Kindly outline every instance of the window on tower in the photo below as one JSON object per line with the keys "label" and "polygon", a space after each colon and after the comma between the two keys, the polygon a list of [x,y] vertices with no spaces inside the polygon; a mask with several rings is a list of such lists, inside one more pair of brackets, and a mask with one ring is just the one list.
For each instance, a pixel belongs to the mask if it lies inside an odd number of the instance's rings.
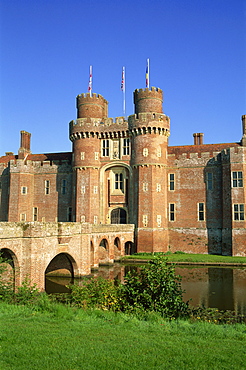
{"label": "window on tower", "polygon": [[123,148],[122,146],[123,151],[123,155],[129,155],[130,153],[130,143],[129,138],[124,138],[123,141]]}
{"label": "window on tower", "polygon": [[103,139],[102,142],[102,156],[104,157],[109,156],[110,151],[109,140],[110,139]]}

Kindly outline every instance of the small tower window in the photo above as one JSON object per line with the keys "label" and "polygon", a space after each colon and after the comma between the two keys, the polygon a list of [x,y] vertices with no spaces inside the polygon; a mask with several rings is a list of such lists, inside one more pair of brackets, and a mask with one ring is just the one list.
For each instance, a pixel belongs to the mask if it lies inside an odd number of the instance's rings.
{"label": "small tower window", "polygon": [[233,207],[233,217],[234,221],[244,221],[244,204],[234,204]]}
{"label": "small tower window", "polygon": [[67,182],[64,178],[62,181],[61,187],[61,191],[62,195],[65,195],[67,192]]}
{"label": "small tower window", "polygon": [[143,215],[143,226],[146,227],[147,227],[148,223],[148,215]]}
{"label": "small tower window", "polygon": [[161,184],[157,183],[156,186],[156,191],[159,192],[161,191]]}
{"label": "small tower window", "polygon": [[98,192],[98,186],[94,186],[94,194],[97,194]]}
{"label": "small tower window", "polygon": [[22,195],[26,195],[27,193],[27,187],[26,186],[22,186],[21,189],[21,193]]}
{"label": "small tower window", "polygon": [[161,157],[162,155],[162,153],[161,148],[157,148],[157,157]]}
{"label": "small tower window", "polygon": [[149,183],[145,182],[143,184],[143,191],[146,192],[148,191],[148,184]]}
{"label": "small tower window", "polygon": [[175,189],[175,175],[171,173],[170,175],[169,173],[169,189],[170,191],[174,191]]}
{"label": "small tower window", "polygon": [[85,186],[83,184],[81,187],[81,194],[85,194]]}
{"label": "small tower window", "polygon": [[162,218],[161,215],[157,215],[157,226],[160,227],[161,227]]}
{"label": "small tower window", "polygon": [[123,181],[123,174],[121,173],[115,173],[115,189],[117,190],[121,190],[123,192],[124,187],[123,184],[124,186]]}
{"label": "small tower window", "polygon": [[175,205],[174,203],[170,203],[169,206],[169,221],[175,221]]}
{"label": "small tower window", "polygon": [[129,155],[130,153],[130,143],[129,138],[124,138],[123,141],[123,155]]}
{"label": "small tower window", "polygon": [[97,152],[95,152],[95,160],[98,160],[99,158],[99,153]]}
{"label": "small tower window", "polygon": [[108,156],[109,156],[109,139],[103,139],[102,142],[102,155],[103,157]]}
{"label": "small tower window", "polygon": [[33,207],[33,221],[37,221],[38,219],[38,208],[37,207]]}
{"label": "small tower window", "polygon": [[45,180],[45,193],[46,195],[50,194],[50,181],[49,180]]}
{"label": "small tower window", "polygon": [[81,152],[80,154],[82,154],[80,156],[82,161],[83,160],[85,159],[85,152]]}
{"label": "small tower window", "polygon": [[144,148],[143,151],[143,156],[146,157],[148,156],[148,148]]}
{"label": "small tower window", "polygon": [[205,207],[204,203],[198,203],[198,221],[204,221],[205,219]]}
{"label": "small tower window", "polygon": [[243,175],[242,171],[233,171],[232,174],[232,187],[243,187]]}

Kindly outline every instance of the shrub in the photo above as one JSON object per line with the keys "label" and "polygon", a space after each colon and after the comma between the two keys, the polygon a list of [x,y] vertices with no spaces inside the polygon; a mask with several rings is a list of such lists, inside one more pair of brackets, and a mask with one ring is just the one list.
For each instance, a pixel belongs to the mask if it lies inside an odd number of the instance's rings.
{"label": "shrub", "polygon": [[124,296],[123,310],[132,311],[154,311],[159,313],[164,317],[173,318],[188,316],[188,303],[183,302],[182,296],[183,292],[181,288],[181,277],[175,274],[174,267],[173,265],[167,265],[165,257],[157,256],[138,272],[134,271],[127,274],[123,288],[123,298]]}
{"label": "shrub", "polygon": [[0,299],[2,300],[9,301],[13,296],[13,282],[6,278],[4,275],[7,269],[7,263],[9,262],[0,255]]}
{"label": "shrub", "polygon": [[82,308],[94,308],[106,310],[118,311],[120,308],[119,300],[120,302],[120,286],[116,286],[112,280],[107,280],[100,277],[96,277],[83,281],[83,286],[75,285],[68,286],[71,290],[70,299],[71,305]]}

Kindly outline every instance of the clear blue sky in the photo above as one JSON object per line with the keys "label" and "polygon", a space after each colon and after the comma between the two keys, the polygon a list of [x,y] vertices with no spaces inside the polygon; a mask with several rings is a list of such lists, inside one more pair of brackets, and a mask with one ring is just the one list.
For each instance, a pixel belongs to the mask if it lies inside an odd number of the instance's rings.
{"label": "clear blue sky", "polygon": [[145,88],[145,77],[146,59],[150,57],[150,85],[162,88],[164,92],[164,111],[171,119],[171,128],[170,145],[188,145],[193,143],[192,133],[197,132],[204,132],[204,143],[236,142],[242,137],[241,116],[246,113],[246,2],[241,0],[36,0],[0,0],[0,82],[0,156],[8,150],[17,153],[19,145],[19,132],[23,129],[32,133],[31,148],[33,153],[71,151],[71,144],[68,138],[68,122],[76,118],[75,96],[88,90],[89,66],[93,64],[93,92],[102,94],[109,102],[109,117],[122,116],[122,93],[120,88],[122,66],[126,67],[126,115],[133,114],[132,94],[135,88]]}

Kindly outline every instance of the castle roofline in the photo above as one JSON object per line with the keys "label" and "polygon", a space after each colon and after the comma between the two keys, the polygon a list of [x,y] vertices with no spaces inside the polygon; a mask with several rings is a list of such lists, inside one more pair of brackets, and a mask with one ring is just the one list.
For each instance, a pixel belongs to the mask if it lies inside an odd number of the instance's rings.
{"label": "castle roofline", "polygon": [[215,152],[219,152],[225,149],[228,149],[234,147],[241,147],[241,145],[239,142],[229,143],[207,144],[195,145],[173,146],[168,146],[168,153],[169,155],[173,154],[178,155],[184,153],[194,153],[211,152],[211,153]]}
{"label": "castle roofline", "polygon": [[[28,154],[25,159],[25,160],[38,161],[55,161],[66,160],[71,161],[72,159],[72,152],[62,152],[58,153],[52,153],[32,154]],[[18,159],[18,155],[8,155],[0,157],[0,163],[7,163],[11,160],[16,160]]]}

